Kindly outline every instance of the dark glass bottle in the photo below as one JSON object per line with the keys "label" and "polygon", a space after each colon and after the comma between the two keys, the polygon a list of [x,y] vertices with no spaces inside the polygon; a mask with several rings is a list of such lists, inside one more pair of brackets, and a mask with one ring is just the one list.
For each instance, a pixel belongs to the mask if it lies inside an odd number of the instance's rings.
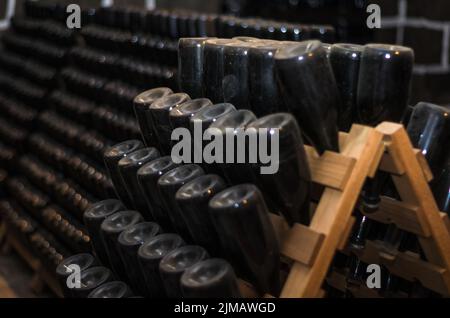
{"label": "dark glass bottle", "polygon": [[164,206],[163,200],[159,192],[157,184],[159,178],[167,172],[179,166],[173,162],[171,156],[164,156],[146,164],[139,169],[137,173],[139,184],[149,207],[151,207],[153,218],[163,229],[166,232],[173,230],[170,218]]}
{"label": "dark glass bottle", "polygon": [[201,163],[203,156],[203,150],[207,142],[203,142],[203,135],[205,130],[210,127],[211,124],[216,121],[220,118],[228,114],[236,111],[236,108],[232,104],[226,103],[222,103],[216,104],[204,108],[191,117],[190,122],[190,128],[193,140],[192,148],[194,152],[193,157],[193,163]]}
{"label": "dark glass bottle", "polygon": [[227,257],[239,274],[253,283],[260,293],[270,293],[277,297],[280,291],[280,254],[277,239],[269,217],[269,213],[261,193],[256,186],[249,184],[242,184],[226,189],[219,193],[210,200],[209,208],[213,223],[221,241],[222,246]]}
{"label": "dark glass bottle", "polygon": [[224,101],[223,95],[222,82],[224,71],[224,46],[237,41],[230,39],[210,39],[205,42],[204,47],[203,83],[204,87],[203,88],[204,97],[208,98],[214,103],[220,103]]}
{"label": "dark glass bottle", "polygon": [[194,265],[185,271],[181,278],[181,288],[183,296],[189,298],[241,298],[236,276],[233,269],[229,263],[222,259],[215,258],[205,260]]}
{"label": "dark glass bottle", "polygon": [[134,109],[135,113],[143,139],[147,147],[158,147],[155,133],[153,130],[153,122],[150,111],[150,107],[153,102],[158,99],[173,93],[172,89],[165,87],[160,87],[145,91],[135,97],[134,102]]}
{"label": "dark glass bottle", "polygon": [[250,108],[257,116],[261,116],[280,111],[284,109],[282,98],[278,86],[275,69],[275,54],[281,43],[264,45],[251,47],[248,53],[249,73],[250,106]]}
{"label": "dark glass bottle", "polygon": [[100,286],[91,292],[88,296],[88,298],[130,298],[133,294],[127,284],[121,281],[113,281],[104,284]]}
{"label": "dark glass bottle", "polygon": [[408,134],[414,147],[421,149],[422,153],[425,157],[434,175],[437,176],[443,170],[450,153],[450,109],[429,103],[421,102],[415,106],[407,127]]}
{"label": "dark glass bottle", "polygon": [[128,195],[127,191],[122,182],[121,176],[117,166],[119,161],[133,152],[144,147],[141,141],[137,140],[129,140],[117,144],[113,146],[106,149],[104,153],[104,161],[110,177],[112,181],[118,198],[128,207],[132,207],[132,202]]}
{"label": "dark glass bottle", "polygon": [[339,129],[343,131],[349,131],[353,122],[353,115],[356,110],[356,98],[358,86],[359,69],[363,46],[352,44],[339,43],[331,46],[330,57],[330,61],[336,81],[337,86],[339,90],[342,103],[338,113],[338,121]]}
{"label": "dark glass bottle", "polygon": [[103,221],[101,225],[101,232],[102,240],[105,246],[111,268],[116,275],[122,279],[127,280],[127,274],[118,252],[117,240],[120,233],[134,225],[143,221],[142,216],[136,211],[131,211],[121,211],[110,216]]}
{"label": "dark glass bottle", "polygon": [[[251,168],[247,163],[250,155],[247,148],[245,139],[239,138],[238,139],[237,134],[244,133],[244,129],[251,123],[257,119],[254,113],[248,110],[238,110],[221,117],[211,124],[210,128],[216,128],[221,132],[224,144],[223,148],[224,158],[224,162],[212,165],[217,167],[220,175],[225,177],[229,184],[237,184],[249,182],[253,180]],[[234,144],[234,148],[233,152],[227,152],[226,141],[226,128],[233,129],[235,135],[233,139]],[[247,156],[242,159],[239,159],[240,156]],[[240,147],[237,143],[241,143]]]}
{"label": "dark glass bottle", "polygon": [[71,289],[68,288],[67,284],[67,280],[70,275],[75,272],[69,266],[74,265],[79,266],[80,271],[84,271],[99,264],[93,255],[86,253],[77,254],[64,259],[56,268],[56,273],[59,283],[65,298],[73,297],[74,295]]}
{"label": "dark glass bottle", "polygon": [[158,224],[151,222],[142,222],[134,225],[121,233],[118,238],[119,253],[129,278],[130,285],[135,291],[139,291],[140,294],[144,294],[146,289],[144,283],[137,270],[139,265],[138,260],[138,250],[142,244],[157,235],[163,232]]}
{"label": "dark glass bottle", "polygon": [[189,245],[187,246],[183,246],[176,249],[167,254],[161,261],[159,265],[159,269],[161,277],[166,293],[169,298],[178,298],[182,297],[180,279],[184,272],[192,266],[208,258],[208,254],[206,250],[199,246]]}
{"label": "dark glass bottle", "polygon": [[[256,131],[266,128],[267,132],[266,136],[267,140],[267,144],[271,145],[273,138],[278,138],[279,149],[274,149],[270,145],[272,155],[272,160],[278,162],[272,162],[266,165],[262,165],[261,163],[253,164],[253,173],[254,181],[259,187],[265,198],[270,210],[277,213],[281,213],[289,224],[298,223],[309,224],[310,216],[309,208],[311,187],[311,176],[300,130],[295,119],[291,114],[285,113],[278,113],[263,117],[255,121],[248,126],[247,130],[253,129]],[[262,171],[263,167],[269,165],[273,167],[269,173]],[[273,155],[278,150],[278,159]],[[273,133],[278,131],[278,136]],[[275,171],[277,165],[279,170]]]}
{"label": "dark glass bottle", "polygon": [[203,58],[204,44],[210,38],[180,38],[178,45],[178,68],[179,84],[180,90],[186,93],[193,98],[199,98],[203,96],[203,67],[204,63]]}
{"label": "dark glass bottle", "polygon": [[450,212],[450,160],[448,158],[447,163],[443,169],[434,179],[431,184],[431,188],[433,192],[436,201],[440,210],[449,214]]}
{"label": "dark glass bottle", "polygon": [[248,58],[251,45],[252,47],[252,42],[235,41],[224,46],[222,89],[223,93],[223,101],[234,105],[238,109],[250,109],[249,98],[249,72],[250,74]]}
{"label": "dark glass bottle", "polygon": [[183,185],[176,193],[176,200],[182,216],[192,238],[194,243],[204,247],[211,255],[220,255],[221,248],[218,236],[215,230],[209,213],[208,206],[209,201],[214,195],[223,190],[226,186],[222,178],[216,175],[209,174],[201,176]]}
{"label": "dark glass bottle", "polygon": [[159,265],[162,259],[169,253],[185,244],[182,238],[176,234],[169,233],[158,235],[146,242],[138,249],[138,256],[140,276],[143,277],[146,288],[145,296],[153,298],[158,297],[160,298],[166,295],[159,271]]}
{"label": "dark glass bottle", "polygon": [[175,229],[186,241],[191,242],[192,240],[191,236],[175,198],[176,192],[186,183],[204,174],[203,170],[200,166],[193,164],[188,164],[177,167],[161,176],[158,181],[158,186],[164,205],[165,206],[171,221],[172,225]]}
{"label": "dark glass bottle", "polygon": [[357,98],[357,108],[355,121],[363,124],[375,126],[383,121],[392,121],[399,122],[408,104],[414,58],[413,50],[407,47],[383,44],[368,44],[364,48],[361,58],[359,74]]}
{"label": "dark glass bottle", "polygon": [[171,134],[172,130],[170,124],[169,115],[171,110],[177,107],[190,99],[189,95],[182,93],[178,93],[176,94],[172,94],[165,97],[159,99],[152,103],[150,107],[151,114],[153,119],[155,132],[159,143],[161,152],[166,155],[170,155],[171,151]]}
{"label": "dark glass bottle", "polygon": [[138,181],[137,172],[143,165],[160,157],[159,151],[155,148],[151,147],[152,148],[144,148],[136,151],[121,159],[118,163],[118,169],[121,175],[122,181],[126,188],[128,195],[128,197],[132,199],[133,208],[141,213],[148,220],[152,220],[153,216],[151,211],[145,200],[144,195],[141,191]]}
{"label": "dark glass bottle", "polygon": [[81,272],[80,277],[80,288],[76,288],[72,289],[73,297],[76,298],[86,298],[93,290],[102,285],[108,282],[113,281],[113,274],[109,269],[105,267],[98,266],[96,267],[92,267],[88,269]]}
{"label": "dark glass bottle", "polygon": [[96,255],[99,259],[102,264],[109,267],[109,260],[104,247],[101,237],[100,230],[101,224],[105,219],[111,215],[120,211],[126,210],[125,206],[123,205],[121,201],[114,199],[109,199],[100,201],[93,204],[84,212],[83,217],[83,222],[86,227]]}
{"label": "dark glass bottle", "polygon": [[320,41],[307,41],[281,47],[275,55],[277,71],[283,96],[287,107],[295,116],[304,134],[308,140],[321,155],[325,150],[339,151],[338,139],[337,116],[339,101],[339,94],[331,66],[327,57],[327,53]]}
{"label": "dark glass bottle", "polygon": [[199,98],[187,101],[177,107],[172,109],[169,114],[170,118],[170,122],[172,129],[181,127],[185,128],[190,129],[190,118],[194,116],[198,112],[206,107],[211,106],[212,102],[206,98]]}

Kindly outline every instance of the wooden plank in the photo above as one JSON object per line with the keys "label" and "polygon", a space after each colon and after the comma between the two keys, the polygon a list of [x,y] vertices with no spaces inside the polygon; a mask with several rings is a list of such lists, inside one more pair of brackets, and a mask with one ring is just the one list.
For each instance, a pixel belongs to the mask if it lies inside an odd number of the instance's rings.
{"label": "wooden plank", "polygon": [[421,213],[418,207],[405,202],[402,202],[382,195],[379,208],[376,212],[366,213],[361,209],[362,212],[371,219],[386,224],[394,224],[401,229],[421,236],[426,237],[430,235],[430,232],[426,229],[422,228],[418,221],[418,213]]}
{"label": "wooden plank", "polygon": [[[398,158],[389,154],[389,153],[385,152],[382,157],[380,164],[380,170],[393,174],[397,175],[401,175],[405,173],[405,169],[400,161],[394,158]],[[422,171],[427,182],[429,182],[433,179],[433,175],[430,169],[426,159],[422,153],[420,149],[413,149],[414,154],[418,160]]]}
{"label": "wooden plank", "polygon": [[347,226],[337,247],[337,249],[341,251],[344,250],[347,244],[348,240],[349,237],[353,228],[354,224],[356,221],[355,217],[353,216],[351,216],[348,223],[347,222]]}
{"label": "wooden plank", "polygon": [[[418,160],[408,136],[402,125],[391,123],[382,123],[375,129],[389,137],[391,143],[388,150],[392,156],[396,156],[405,169],[405,174],[401,177],[393,177],[394,182],[403,201],[419,207],[419,211],[424,212],[418,214],[418,220],[422,227],[429,229],[432,239],[433,245],[430,239],[419,238],[420,242],[429,261],[446,269],[450,269],[450,235],[440,215],[438,208],[423,172],[422,168]],[[450,291],[450,273],[447,271],[444,276],[446,286],[448,291]]]}
{"label": "wooden plank", "polygon": [[422,260],[416,254],[397,252],[394,255],[392,251],[385,252],[384,247],[382,242],[374,241],[366,241],[364,250],[353,250],[354,253],[364,262],[371,264],[377,264],[385,266],[391,273],[410,281],[418,280],[426,287],[436,292],[444,295],[448,295],[448,292],[445,281],[445,275],[449,272],[445,269]]}
{"label": "wooden plank", "polygon": [[316,210],[310,228],[316,232],[325,234],[325,238],[322,244],[314,263],[311,267],[297,262],[293,264],[281,294],[281,297],[316,297],[318,295],[337,247],[343,236],[362,187],[368,173],[373,164],[382,141],[382,134],[369,127],[357,125],[353,125],[345,144],[341,149],[341,153],[346,156],[357,159],[353,171],[348,180],[345,188],[341,191],[329,188],[326,188]]}
{"label": "wooden plank", "polygon": [[280,251],[282,255],[290,259],[307,265],[312,264],[316,256],[322,242],[324,238],[323,234],[315,232],[308,227],[300,224],[295,224],[290,228],[282,217],[271,213],[270,215],[272,223],[278,239],[280,247]]}
{"label": "wooden plank", "polygon": [[317,153],[314,148],[305,145],[305,150],[307,155],[311,173],[312,181],[316,183],[336,189],[342,190],[345,186],[353,168],[356,159],[344,156],[338,153],[327,151],[320,156]]}
{"label": "wooden plank", "polygon": [[432,173],[427,161],[425,157],[420,149],[414,149],[414,151],[421,167],[424,174],[424,176],[427,181],[428,182],[432,181],[433,177],[433,173]]}

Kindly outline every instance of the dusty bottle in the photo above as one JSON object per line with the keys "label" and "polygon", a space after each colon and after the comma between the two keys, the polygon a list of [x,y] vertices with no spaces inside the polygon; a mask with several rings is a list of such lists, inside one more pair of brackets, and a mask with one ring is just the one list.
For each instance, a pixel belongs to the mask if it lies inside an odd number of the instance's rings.
{"label": "dusty bottle", "polygon": [[189,95],[182,93],[178,93],[176,94],[172,94],[165,97],[159,99],[152,103],[150,110],[152,115],[154,126],[155,131],[160,147],[161,152],[166,155],[170,155],[171,151],[171,134],[172,130],[169,117],[170,111],[190,99]]}
{"label": "dusty bottle", "polygon": [[118,250],[123,263],[129,278],[130,285],[135,291],[139,291],[142,295],[145,291],[145,287],[144,283],[139,275],[139,271],[135,270],[139,268],[138,257],[138,250],[142,245],[145,242],[157,235],[163,233],[159,225],[153,222],[142,222],[134,225],[121,233],[118,238]]}
{"label": "dusty bottle", "polygon": [[74,288],[72,291],[75,298],[86,298],[89,294],[91,292],[95,289],[101,285],[113,280],[113,274],[107,267],[96,266],[85,270],[80,273],[80,288]]}
{"label": "dusty bottle", "polygon": [[327,57],[327,52],[319,41],[307,41],[281,47],[275,55],[276,65],[283,97],[287,107],[295,116],[304,135],[321,155],[325,150],[339,151],[338,139],[337,116],[340,101],[339,94],[331,66]]}
{"label": "dusty bottle", "polygon": [[119,255],[117,243],[117,240],[120,233],[134,225],[143,221],[142,216],[136,211],[132,211],[128,210],[115,213],[104,220],[101,225],[101,232],[102,240],[105,246],[111,268],[116,275],[122,279],[127,280],[127,275],[122,261]]}
{"label": "dusty bottle", "polygon": [[138,182],[137,172],[143,165],[160,157],[159,151],[155,148],[151,147],[152,148],[144,148],[136,151],[121,159],[118,163],[118,170],[119,170],[123,185],[125,184],[128,197],[132,199],[133,208],[141,213],[148,220],[152,220],[153,217],[152,212],[146,202]]}
{"label": "dusty bottle", "polygon": [[101,237],[100,231],[101,223],[109,216],[120,211],[126,210],[125,206],[123,205],[121,201],[114,199],[108,199],[106,200],[100,201],[93,204],[84,212],[83,216],[83,220],[90,237],[95,253],[103,265],[109,266],[109,262]]}
{"label": "dusty bottle", "polygon": [[114,281],[103,284],[91,292],[88,296],[88,298],[127,298],[132,296],[133,294],[127,284],[121,281]]}
{"label": "dusty bottle", "polygon": [[185,184],[204,174],[203,170],[200,166],[193,164],[189,164],[180,166],[169,171],[159,178],[158,182],[158,186],[162,199],[170,218],[172,225],[179,234],[188,242],[192,241],[190,234],[179,207],[175,198],[176,192]]}
{"label": "dusty bottle", "polygon": [[150,108],[151,104],[156,100],[165,96],[172,94],[173,92],[170,88],[164,87],[160,87],[145,91],[135,97],[134,102],[134,109],[135,113],[143,139],[147,147],[157,147],[158,145],[155,134],[153,130],[153,122],[151,117]]}
{"label": "dusty bottle", "polygon": [[71,267],[71,265],[75,265],[79,267],[80,271],[84,271],[99,264],[93,255],[86,253],[81,254],[77,254],[69,257],[65,259],[57,266],[56,270],[56,274],[62,290],[66,298],[74,297],[73,291],[68,287],[67,282],[68,277],[75,271]]}
{"label": "dusty bottle", "polygon": [[222,82],[224,71],[224,46],[237,41],[230,39],[210,39],[205,42],[204,47],[203,83],[203,90],[204,96],[210,99],[214,103],[220,103],[224,101]]}
{"label": "dusty bottle", "polygon": [[375,126],[383,121],[400,121],[402,115],[408,104],[411,83],[412,71],[414,60],[414,54],[412,49],[401,46],[382,44],[369,44],[365,46],[361,56],[358,85],[356,116],[355,121],[363,124]]}
{"label": "dusty bottle", "polygon": [[209,203],[209,207],[213,223],[221,241],[225,254],[237,272],[252,283],[261,294],[269,293],[277,297],[280,291],[280,254],[275,233],[269,218],[269,213],[261,193],[256,186],[249,184],[242,184],[224,190],[212,198]]}
{"label": "dusty bottle", "polygon": [[229,263],[222,259],[215,258],[205,260],[194,265],[185,271],[181,278],[181,288],[183,296],[189,298],[240,298],[241,296],[238,286],[237,279],[233,269]]}
{"label": "dusty bottle", "polygon": [[353,121],[353,115],[356,110],[356,98],[358,86],[359,69],[363,46],[352,44],[339,43],[331,46],[330,55],[330,61],[339,91],[342,103],[338,113],[338,124],[341,131],[349,131]]}
{"label": "dusty bottle", "polygon": [[[248,164],[250,155],[249,150],[245,142],[242,138],[238,138],[236,134],[244,133],[245,128],[251,123],[257,119],[254,113],[248,110],[238,110],[221,117],[211,124],[209,128],[216,128],[222,135],[224,144],[223,147],[224,158],[223,163],[217,163],[207,166],[211,170],[212,165],[217,171],[217,174],[222,175],[225,177],[229,184],[237,184],[251,182],[253,179],[251,168]],[[234,134],[233,139],[233,151],[229,150],[227,151],[226,143],[227,141],[226,137],[227,127],[228,130],[232,129]],[[246,151],[244,153],[240,152],[242,148]],[[242,143],[241,147],[238,143]]]}
{"label": "dusty bottle", "polygon": [[[271,170],[279,169],[275,173],[267,173],[262,170],[265,165],[259,163],[252,164],[254,183],[259,186],[271,211],[280,213],[291,226],[295,223],[309,224],[310,217],[309,204],[310,206],[311,177],[309,166],[300,130],[294,117],[287,113],[278,113],[263,117],[251,123],[246,129],[256,131],[265,128],[267,132],[265,136],[268,145],[272,145],[272,138],[278,138],[279,149],[278,150],[278,158],[272,156],[272,161],[278,162],[270,162]],[[277,151],[277,149],[271,149],[272,152]],[[261,139],[261,134],[257,136]]]}
{"label": "dusty bottle", "polygon": [[215,230],[209,213],[208,206],[209,201],[214,195],[223,190],[226,186],[222,178],[216,175],[209,174],[201,176],[183,185],[176,193],[175,198],[180,209],[181,215],[186,224],[194,243],[204,247],[211,255],[220,255],[221,248],[218,236]]}
{"label": "dusty bottle", "polygon": [[180,38],[178,45],[178,68],[179,84],[180,90],[186,93],[193,98],[199,98],[203,97],[203,83],[204,47],[205,43],[209,38],[203,37],[205,38]]}
{"label": "dusty bottle", "polygon": [[159,271],[159,265],[161,260],[169,253],[185,244],[183,240],[179,235],[171,233],[158,235],[146,242],[139,248],[138,253],[139,268],[140,276],[143,277],[145,283],[146,291],[144,295],[148,297],[162,297],[166,295]]}
{"label": "dusty bottle", "polygon": [[117,144],[113,146],[106,149],[104,153],[104,161],[109,175],[113,183],[115,191],[118,197],[127,207],[132,207],[132,201],[129,197],[126,188],[123,184],[117,165],[120,160],[121,159],[127,156],[135,151],[144,147],[141,141],[137,140],[129,140]]}
{"label": "dusty bottle", "polygon": [[151,210],[153,215],[153,219],[162,227],[165,232],[173,231],[170,218],[164,206],[157,184],[159,178],[167,172],[179,166],[173,162],[171,156],[165,156],[147,163],[138,170],[137,175],[139,182],[139,184],[147,204]]}
{"label": "dusty bottle", "polygon": [[177,298],[182,297],[180,279],[184,272],[192,266],[208,258],[208,254],[206,250],[199,246],[191,245],[186,245],[178,248],[167,254],[161,261],[159,265],[159,270],[166,293],[169,298]]}

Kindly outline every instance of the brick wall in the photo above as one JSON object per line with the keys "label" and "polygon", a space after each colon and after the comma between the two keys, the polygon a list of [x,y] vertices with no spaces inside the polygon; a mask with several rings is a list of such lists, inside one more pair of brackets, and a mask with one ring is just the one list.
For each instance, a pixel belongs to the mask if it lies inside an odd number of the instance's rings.
{"label": "brick wall", "polygon": [[440,104],[450,104],[450,23],[450,0],[379,0],[372,2],[380,4],[382,17],[382,29],[374,33],[374,41],[379,42],[394,43],[412,47],[415,52],[415,64],[411,101],[412,105],[421,100],[434,102]]}

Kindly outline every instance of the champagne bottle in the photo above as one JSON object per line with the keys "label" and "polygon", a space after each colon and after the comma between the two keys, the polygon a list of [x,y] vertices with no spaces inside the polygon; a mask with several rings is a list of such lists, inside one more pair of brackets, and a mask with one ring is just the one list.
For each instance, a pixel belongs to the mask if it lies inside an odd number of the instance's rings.
{"label": "champagne bottle", "polygon": [[215,230],[209,213],[208,206],[209,201],[214,195],[223,190],[226,186],[222,178],[216,175],[209,174],[200,176],[184,185],[177,191],[175,196],[177,204],[180,209],[181,215],[189,231],[194,243],[204,247],[211,255],[220,255],[221,248],[218,236]]}
{"label": "champagne bottle", "polygon": [[212,198],[209,203],[210,214],[227,258],[242,277],[248,279],[257,289],[261,294],[269,293],[277,297],[280,291],[280,254],[277,239],[269,217],[268,211],[262,195],[258,188],[251,184],[242,184],[224,190]]}
{"label": "champagne bottle", "polygon": [[167,254],[161,261],[159,265],[159,269],[161,277],[166,293],[169,298],[178,298],[182,297],[180,280],[184,272],[192,266],[208,258],[208,254],[206,250],[199,246],[191,245],[183,246],[176,249]]}
{"label": "champagne bottle", "polygon": [[109,199],[100,201],[93,204],[84,212],[83,216],[83,220],[90,237],[96,256],[97,256],[102,264],[109,267],[109,260],[101,238],[100,230],[101,224],[107,217],[120,211],[126,210],[125,206],[119,200],[113,199]]}
{"label": "champagne bottle", "polygon": [[191,242],[192,240],[191,236],[178,205],[175,198],[176,192],[185,184],[204,174],[203,170],[200,166],[193,164],[189,164],[180,166],[169,171],[159,178],[158,182],[158,186],[162,199],[164,205],[168,213],[173,227],[186,241]]}
{"label": "champagne bottle", "polygon": [[133,208],[141,213],[148,220],[153,220],[152,212],[147,204],[139,186],[137,172],[143,165],[160,157],[159,151],[155,148],[151,147],[152,148],[144,148],[136,151],[121,159],[118,163],[118,169],[129,198],[132,200]]}
{"label": "champagne bottle", "polygon": [[159,178],[167,172],[179,166],[173,162],[170,156],[165,156],[147,163],[138,170],[137,175],[140,187],[148,206],[152,210],[153,218],[166,232],[173,230],[170,218],[164,206],[157,184]]}
{"label": "champagne bottle", "polygon": [[137,140],[129,140],[117,144],[106,149],[104,153],[104,161],[109,175],[112,181],[118,198],[128,207],[132,207],[132,201],[129,197],[126,188],[123,184],[117,165],[120,160],[121,159],[127,156],[135,151],[140,149],[144,147],[141,141]]}
{"label": "champagne bottle", "polygon": [[144,280],[146,289],[145,296],[153,298],[156,297],[162,297],[166,295],[159,271],[159,265],[162,259],[170,252],[184,245],[184,241],[179,235],[171,233],[158,235],[144,243],[138,250],[139,271]]}
{"label": "champagne bottle", "polygon": [[138,258],[138,250],[142,244],[157,235],[163,233],[159,225],[153,222],[143,222],[134,225],[121,233],[118,238],[118,250],[123,263],[129,278],[130,285],[135,291],[139,291],[142,295],[145,291],[145,285],[140,276],[138,271],[135,270],[139,267]]}
{"label": "champagne bottle", "polygon": [[160,87],[145,91],[135,97],[134,102],[134,109],[135,113],[143,139],[147,147],[157,147],[158,145],[155,133],[153,129],[153,121],[151,117],[150,108],[151,104],[156,100],[165,96],[172,94],[173,92],[170,88],[164,87]]}
{"label": "champagne bottle", "polygon": [[240,298],[241,296],[238,286],[237,279],[233,269],[229,263],[222,259],[215,258],[213,259],[207,259],[192,266],[184,272],[181,278],[181,288],[183,296],[189,298]]}
{"label": "champagne bottle", "polygon": [[115,274],[122,279],[126,280],[127,278],[126,272],[118,251],[117,240],[120,233],[134,225],[143,221],[142,216],[136,211],[132,211],[128,210],[115,213],[104,220],[101,225],[101,237],[112,269]]}
{"label": "champagne bottle", "polygon": [[281,47],[275,55],[276,65],[283,97],[287,107],[295,116],[304,134],[310,143],[316,148],[317,152],[321,154],[326,150],[339,151],[338,142],[337,113],[340,103],[338,90],[331,66],[327,57],[327,52],[323,47],[321,42],[312,40]]}

